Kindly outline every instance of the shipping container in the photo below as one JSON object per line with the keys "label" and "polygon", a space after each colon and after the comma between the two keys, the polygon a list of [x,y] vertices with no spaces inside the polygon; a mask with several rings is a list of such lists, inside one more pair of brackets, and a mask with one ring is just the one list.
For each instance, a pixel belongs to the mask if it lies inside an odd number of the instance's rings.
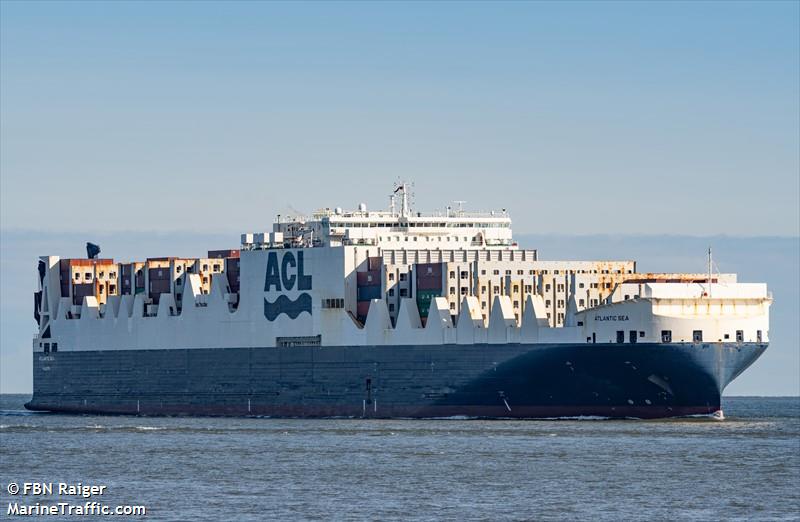
{"label": "shipping container", "polygon": [[228,258],[226,261],[225,271],[231,292],[238,293],[240,289],[240,260],[237,256],[233,258]]}
{"label": "shipping container", "polygon": [[358,295],[357,300],[360,301],[368,301],[372,299],[381,299],[381,286],[364,286],[362,287],[358,287],[357,292]]}
{"label": "shipping container", "polygon": [[231,250],[209,250],[207,257],[212,259],[219,258],[239,258],[240,253],[239,250],[229,249]]}
{"label": "shipping container", "polygon": [[151,280],[149,284],[151,293],[162,293],[169,292],[171,288],[171,281],[167,280]]}
{"label": "shipping container", "polygon": [[156,268],[148,268],[149,277],[150,281],[159,280],[171,280],[171,269],[168,267],[160,267]]}
{"label": "shipping container", "polygon": [[417,279],[417,290],[441,290],[442,286],[442,282],[441,275],[437,277],[426,277]]}
{"label": "shipping container", "polygon": [[359,320],[363,321],[367,316],[371,301],[357,301],[357,307],[356,314]]}
{"label": "shipping container", "polygon": [[84,297],[89,296],[95,296],[95,287],[94,283],[77,283],[72,285],[73,304],[78,305],[82,305]]}
{"label": "shipping container", "polygon": [[382,257],[378,256],[376,257],[368,257],[368,271],[379,271],[382,265]]}
{"label": "shipping container", "polygon": [[377,286],[381,284],[381,276],[379,271],[369,271],[367,272],[357,272],[357,285],[360,287],[373,286]]}
{"label": "shipping container", "polygon": [[442,273],[442,263],[419,263],[415,265],[416,269],[417,279],[424,278],[436,278],[441,279]]}
{"label": "shipping container", "polygon": [[422,290],[418,289],[416,297],[416,300],[420,315],[423,318],[427,318],[431,304],[434,298],[441,295],[441,290]]}
{"label": "shipping container", "polygon": [[67,297],[69,294],[70,285],[71,281],[71,274],[70,267],[68,259],[63,259],[59,261],[60,279],[60,288],[62,297]]}

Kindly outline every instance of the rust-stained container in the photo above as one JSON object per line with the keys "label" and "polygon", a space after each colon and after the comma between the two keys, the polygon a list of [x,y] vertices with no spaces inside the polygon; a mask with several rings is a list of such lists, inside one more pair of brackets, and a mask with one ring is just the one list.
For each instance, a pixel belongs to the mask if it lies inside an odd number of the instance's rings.
{"label": "rust-stained container", "polygon": [[380,286],[381,282],[381,278],[380,271],[374,270],[376,271],[361,272],[357,272],[357,287]]}

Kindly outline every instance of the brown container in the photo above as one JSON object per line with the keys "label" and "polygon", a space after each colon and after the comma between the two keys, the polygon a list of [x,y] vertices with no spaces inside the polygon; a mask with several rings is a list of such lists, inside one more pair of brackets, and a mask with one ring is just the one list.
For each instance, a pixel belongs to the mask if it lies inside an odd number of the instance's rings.
{"label": "brown container", "polygon": [[378,256],[376,257],[368,257],[368,263],[367,261],[369,271],[373,271],[380,270],[380,269],[382,265],[382,257]]}
{"label": "brown container", "polygon": [[439,277],[435,278],[430,277],[420,278],[417,279],[417,290],[441,290],[442,286],[441,274]]}
{"label": "brown container", "polygon": [[150,268],[148,269],[150,281],[161,280],[169,280],[171,271],[169,267],[162,268]]}
{"label": "brown container", "polygon": [[150,284],[150,294],[164,293],[169,292],[171,288],[170,280],[151,280],[149,284]]}
{"label": "brown container", "polygon": [[357,305],[356,314],[359,317],[365,318],[368,313],[370,305],[370,301],[357,301]]}
{"label": "brown container", "polygon": [[209,250],[207,258],[239,258],[239,254],[240,254],[239,250],[235,250],[231,249],[232,250]]}
{"label": "brown container", "polygon": [[361,287],[368,286],[380,286],[381,282],[381,278],[380,271],[376,270],[375,271],[361,272],[357,272],[357,286]]}
{"label": "brown container", "polygon": [[442,273],[442,263],[420,263],[415,266],[418,281],[421,278],[434,278],[441,279]]}

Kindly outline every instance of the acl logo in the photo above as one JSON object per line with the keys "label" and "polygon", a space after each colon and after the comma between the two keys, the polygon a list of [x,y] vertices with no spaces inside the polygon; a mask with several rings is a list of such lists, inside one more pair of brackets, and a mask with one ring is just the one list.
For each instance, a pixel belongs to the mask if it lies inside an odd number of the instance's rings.
{"label": "acl logo", "polygon": [[[304,274],[303,251],[298,251],[296,255],[290,251],[285,251],[279,263],[277,252],[268,252],[264,292],[269,292],[273,289],[278,292],[282,292],[295,290],[303,291],[312,290],[312,276]],[[286,295],[281,294],[271,303],[265,296],[264,303],[264,315],[270,321],[274,321],[276,317],[282,313],[287,314],[291,319],[295,319],[302,312],[312,313],[312,299],[309,293],[303,292],[294,300],[289,299]]]}

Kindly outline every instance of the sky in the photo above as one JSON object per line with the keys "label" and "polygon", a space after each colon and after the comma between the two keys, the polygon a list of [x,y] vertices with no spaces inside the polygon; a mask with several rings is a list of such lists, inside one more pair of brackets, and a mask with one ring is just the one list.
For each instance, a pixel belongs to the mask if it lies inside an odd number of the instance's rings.
{"label": "sky", "polygon": [[[0,297],[3,325],[0,335],[0,389],[25,366],[17,366],[19,345],[29,349],[32,270],[20,255],[80,255],[88,234],[127,255],[159,255],[176,243],[204,252],[202,241],[231,237],[233,247],[240,231],[268,230],[274,215],[329,206],[385,208],[395,180],[413,181],[416,208],[438,210],[459,199],[471,210],[509,209],[515,232],[559,244],[553,255],[594,257],[571,247],[577,235],[596,238],[583,244],[616,249],[605,257],[654,259],[665,248],[699,248],[720,236],[737,244],[730,256],[746,256],[748,280],[781,285],[774,318],[785,325],[782,348],[789,358],[772,359],[740,393],[798,393],[797,328],[798,278],[774,279],[776,271],[797,271],[800,228],[800,2],[419,2],[291,3],[262,2],[0,2],[0,21]],[[764,237],[777,242],[779,254],[760,257]]]}
{"label": "sky", "polygon": [[800,5],[796,2],[444,3],[98,2],[3,2],[0,7],[1,227],[52,230],[205,229],[234,232],[262,227],[288,206],[306,212],[322,206],[386,206],[393,182],[399,177],[414,180],[417,207],[434,209],[462,199],[470,209],[509,208],[519,231],[549,233],[595,233],[777,235],[800,235],[800,147]]}

